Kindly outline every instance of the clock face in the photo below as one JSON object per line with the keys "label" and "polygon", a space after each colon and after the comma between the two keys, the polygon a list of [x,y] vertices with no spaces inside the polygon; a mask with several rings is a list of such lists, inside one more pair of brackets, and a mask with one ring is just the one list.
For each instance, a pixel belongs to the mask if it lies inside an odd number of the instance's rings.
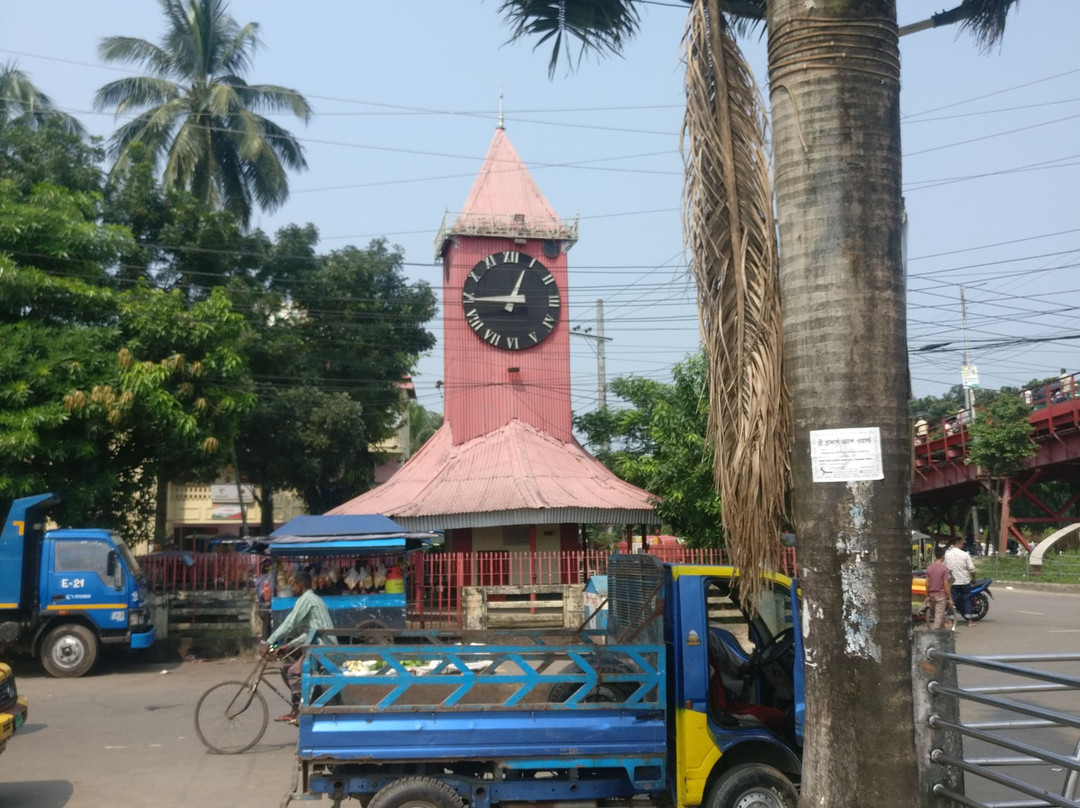
{"label": "clock face", "polygon": [[463,311],[467,323],[478,337],[494,347],[509,351],[523,350],[539,344],[553,331],[559,320],[561,299],[554,277],[540,261],[527,254],[514,251],[505,251],[489,255],[474,266],[465,279],[462,295]]}

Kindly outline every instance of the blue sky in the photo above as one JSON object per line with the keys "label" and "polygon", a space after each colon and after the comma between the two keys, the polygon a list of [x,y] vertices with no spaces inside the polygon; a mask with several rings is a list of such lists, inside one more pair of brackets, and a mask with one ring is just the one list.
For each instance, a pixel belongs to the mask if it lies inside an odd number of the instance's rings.
{"label": "blue sky", "polygon": [[[232,0],[231,11],[238,22],[259,21],[263,44],[249,79],[297,88],[311,100],[317,115],[309,125],[283,121],[305,144],[310,169],[292,178],[292,196],[282,209],[255,222],[269,233],[289,222],[316,224],[324,251],[381,237],[403,248],[410,277],[440,285],[432,247],[444,213],[461,208],[491,139],[502,92],[507,133],[553,207],[564,218],[580,217],[580,241],[570,253],[570,324],[595,329],[596,299],[604,299],[608,377],[633,374],[668,380],[672,366],[697,346],[697,320],[682,247],[680,131],[683,99],[680,45],[686,11],[677,0],[642,5],[642,30],[620,58],[586,59],[573,74],[561,67],[549,81],[547,45],[534,51],[531,42],[510,43],[495,0],[437,0],[286,3],[279,0]],[[1032,378],[1079,370],[1080,322],[1080,198],[1076,192],[1080,161],[1080,4],[1073,0],[1026,0],[1010,18],[1004,43],[987,55],[952,27],[924,32],[901,40],[904,184],[909,220],[909,333],[914,394],[939,394],[960,381],[963,336],[959,288],[964,287],[971,354],[983,386],[1021,385]],[[163,28],[157,4],[146,0],[52,0],[46,3],[0,0],[0,61],[15,60],[60,107],[78,116],[92,133],[109,135],[114,117],[91,111],[94,90],[131,70],[99,62],[95,49],[104,35],[130,35],[157,41]],[[597,405],[597,369],[592,340],[572,339],[573,409],[584,413]],[[422,360],[415,379],[421,404],[440,412],[441,346]],[[915,22],[953,3],[900,0],[900,24]],[[764,45],[756,35],[742,43],[766,95]],[[942,351],[916,350],[935,343],[948,343]]]}

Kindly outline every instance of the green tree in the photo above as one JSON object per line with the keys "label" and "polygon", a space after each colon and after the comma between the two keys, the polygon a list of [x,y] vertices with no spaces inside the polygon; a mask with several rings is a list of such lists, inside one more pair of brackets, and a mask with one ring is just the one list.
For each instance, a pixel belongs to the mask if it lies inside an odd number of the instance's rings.
{"label": "green tree", "polygon": [[[909,412],[912,417],[921,417],[932,424],[950,415],[963,411],[966,407],[965,393],[963,386],[958,384],[951,387],[947,392],[940,396],[931,395],[912,400],[909,405]],[[984,406],[994,399],[998,391],[987,388],[976,388],[974,392],[974,402],[977,407]]]}
{"label": "green tree", "polygon": [[70,133],[62,123],[50,117],[34,128],[19,126],[0,127],[0,180],[10,180],[22,194],[27,194],[38,183],[48,183],[81,192],[99,192],[104,178],[98,164],[104,159],[104,150],[95,142],[88,142],[77,134]]}
{"label": "green tree", "polygon": [[140,143],[155,166],[163,165],[164,189],[187,189],[201,204],[229,211],[246,227],[256,206],[273,211],[288,198],[287,169],[301,170],[307,167],[302,148],[294,136],[259,112],[288,112],[307,122],[312,114],[309,104],[298,91],[274,85],[247,83],[244,79],[259,43],[257,23],[240,26],[229,14],[225,0],[159,0],[166,22],[166,33],[158,45],[136,38],[117,36],[104,39],[99,50],[104,61],[139,65],[150,75],[119,79],[102,87],[95,96],[95,109],[115,108],[118,115],[138,113],[131,121],[122,125],[110,139],[110,152],[115,158],[114,172],[126,170],[133,162],[133,146]]}
{"label": "green tree", "polygon": [[409,401],[408,407],[410,454],[415,454],[435,433],[442,426],[444,419],[442,415],[428,410],[415,401]]}
{"label": "green tree", "polygon": [[[65,521],[109,525],[132,535],[154,522],[138,517],[148,514],[157,475],[199,474],[220,463],[219,447],[231,444],[239,413],[251,404],[246,364],[238,352],[246,337],[246,327],[221,289],[189,307],[182,295],[131,284],[113,288],[111,272],[137,250],[127,227],[101,224],[101,195],[93,190],[73,190],[43,181],[28,185],[21,170],[44,179],[73,180],[78,186],[92,189],[99,176],[88,169],[94,151],[78,148],[66,133],[47,124],[2,153],[5,179],[0,181],[0,497],[53,490],[65,497],[59,516]],[[66,153],[74,161],[65,167],[56,158]]]}
{"label": "green tree", "polygon": [[657,497],[656,514],[693,547],[718,547],[722,545],[721,502],[714,485],[714,455],[711,443],[707,439],[708,406],[707,367],[704,355],[699,353],[674,366],[671,384],[637,377],[619,377],[610,382],[612,394],[632,405],[626,409],[607,408],[575,416],[574,424],[599,459],[620,477],[653,493]]}
{"label": "green tree", "polygon": [[[710,361],[711,423],[720,469],[726,521],[737,505],[751,530],[728,530],[736,559],[765,559],[777,539],[783,487],[785,410],[769,406],[791,391],[791,500],[799,547],[806,655],[807,727],[801,799],[806,806],[917,805],[918,798],[913,736],[909,630],[909,535],[905,520],[910,458],[904,279],[901,262],[900,69],[895,0],[693,0],[686,40],[688,85],[686,218]],[[617,51],[638,27],[637,2],[626,0],[539,3],[532,0],[504,0],[501,8],[515,27],[515,36],[537,35],[553,44],[552,68],[568,35],[577,36],[584,50]],[[811,432],[873,424],[880,434],[883,479],[816,482],[811,462]],[[768,172],[760,108],[728,19],[745,24],[767,23],[769,43],[769,77],[778,251],[773,242],[773,196],[763,190]],[[1000,36],[1012,0],[964,0],[953,16],[989,43]],[[783,385],[778,368],[776,306],[767,301],[782,291]]]}
{"label": "green tree", "polygon": [[10,61],[0,66],[0,131],[12,125],[34,129],[50,121],[59,124],[68,133],[82,136],[85,132],[81,124],[73,116],[56,109],[51,99],[37,88],[26,73],[18,68],[17,63]]}
{"label": "green tree", "polygon": [[[1003,495],[1005,478],[1022,468],[1024,460],[1035,455],[1037,448],[1031,437],[1031,425],[1028,419],[1030,408],[1017,393],[1009,391],[997,395],[990,404],[981,410],[978,417],[968,428],[971,440],[967,462],[985,470],[987,477],[985,484],[991,496],[987,537],[997,535],[999,531],[999,504]],[[999,552],[1006,552],[1005,537],[999,537]]]}
{"label": "green tree", "polygon": [[399,425],[406,405],[398,388],[421,354],[434,346],[434,338],[424,326],[436,313],[435,296],[427,283],[407,283],[401,252],[376,239],[365,249],[349,247],[320,256],[315,254],[316,231],[310,227],[283,229],[262,268],[235,280],[230,288],[238,309],[245,311],[256,337],[250,351],[259,404],[244,424],[238,445],[240,469],[251,479],[261,482],[260,504],[264,518],[263,531],[271,529],[273,491],[287,488],[300,492],[312,512],[322,512],[370,488],[377,459],[368,447],[390,436]]}

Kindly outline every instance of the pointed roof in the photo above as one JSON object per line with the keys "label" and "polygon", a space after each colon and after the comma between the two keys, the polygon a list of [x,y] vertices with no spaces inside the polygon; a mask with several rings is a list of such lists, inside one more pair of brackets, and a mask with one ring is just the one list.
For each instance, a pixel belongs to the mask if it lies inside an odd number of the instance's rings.
{"label": "pointed roof", "polygon": [[650,523],[655,521],[653,495],[616,477],[577,442],[565,443],[522,421],[513,420],[499,429],[455,447],[448,422],[386,483],[331,510],[328,514],[382,513],[409,530],[433,530],[518,524],[555,523]]}
{"label": "pointed roof", "polygon": [[447,227],[445,221],[436,240],[436,256],[441,255],[448,237],[462,235],[553,239],[574,243],[577,238],[577,222],[563,223],[545,198],[511,143],[500,123],[495,132],[486,157],[463,208],[458,214],[452,226]]}

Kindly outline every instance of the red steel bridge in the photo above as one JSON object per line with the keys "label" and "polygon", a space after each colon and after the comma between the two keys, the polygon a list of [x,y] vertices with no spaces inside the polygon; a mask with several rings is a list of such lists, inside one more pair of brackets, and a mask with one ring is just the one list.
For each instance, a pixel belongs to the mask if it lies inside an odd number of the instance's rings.
{"label": "red steel bridge", "polygon": [[[1022,469],[1004,480],[1000,496],[1001,519],[998,540],[999,552],[1003,552],[1010,536],[1030,550],[1030,542],[1019,532],[1019,524],[1030,523],[1075,522],[1080,518],[1065,515],[1080,498],[1080,440],[1080,379],[1065,374],[1059,380],[1022,391],[1025,400],[1032,408],[1029,418],[1037,453],[1024,462]],[[967,465],[970,436],[967,428],[970,416],[966,411],[948,416],[937,423],[916,422],[913,451],[912,505],[932,507],[945,517],[957,506],[968,506],[980,490],[989,490],[988,481],[975,465]],[[1061,508],[1051,508],[1032,491],[1034,484],[1049,480],[1067,480],[1073,484],[1074,494]],[[1044,515],[1040,517],[1013,518],[1010,506],[1022,497],[1031,501]]]}

